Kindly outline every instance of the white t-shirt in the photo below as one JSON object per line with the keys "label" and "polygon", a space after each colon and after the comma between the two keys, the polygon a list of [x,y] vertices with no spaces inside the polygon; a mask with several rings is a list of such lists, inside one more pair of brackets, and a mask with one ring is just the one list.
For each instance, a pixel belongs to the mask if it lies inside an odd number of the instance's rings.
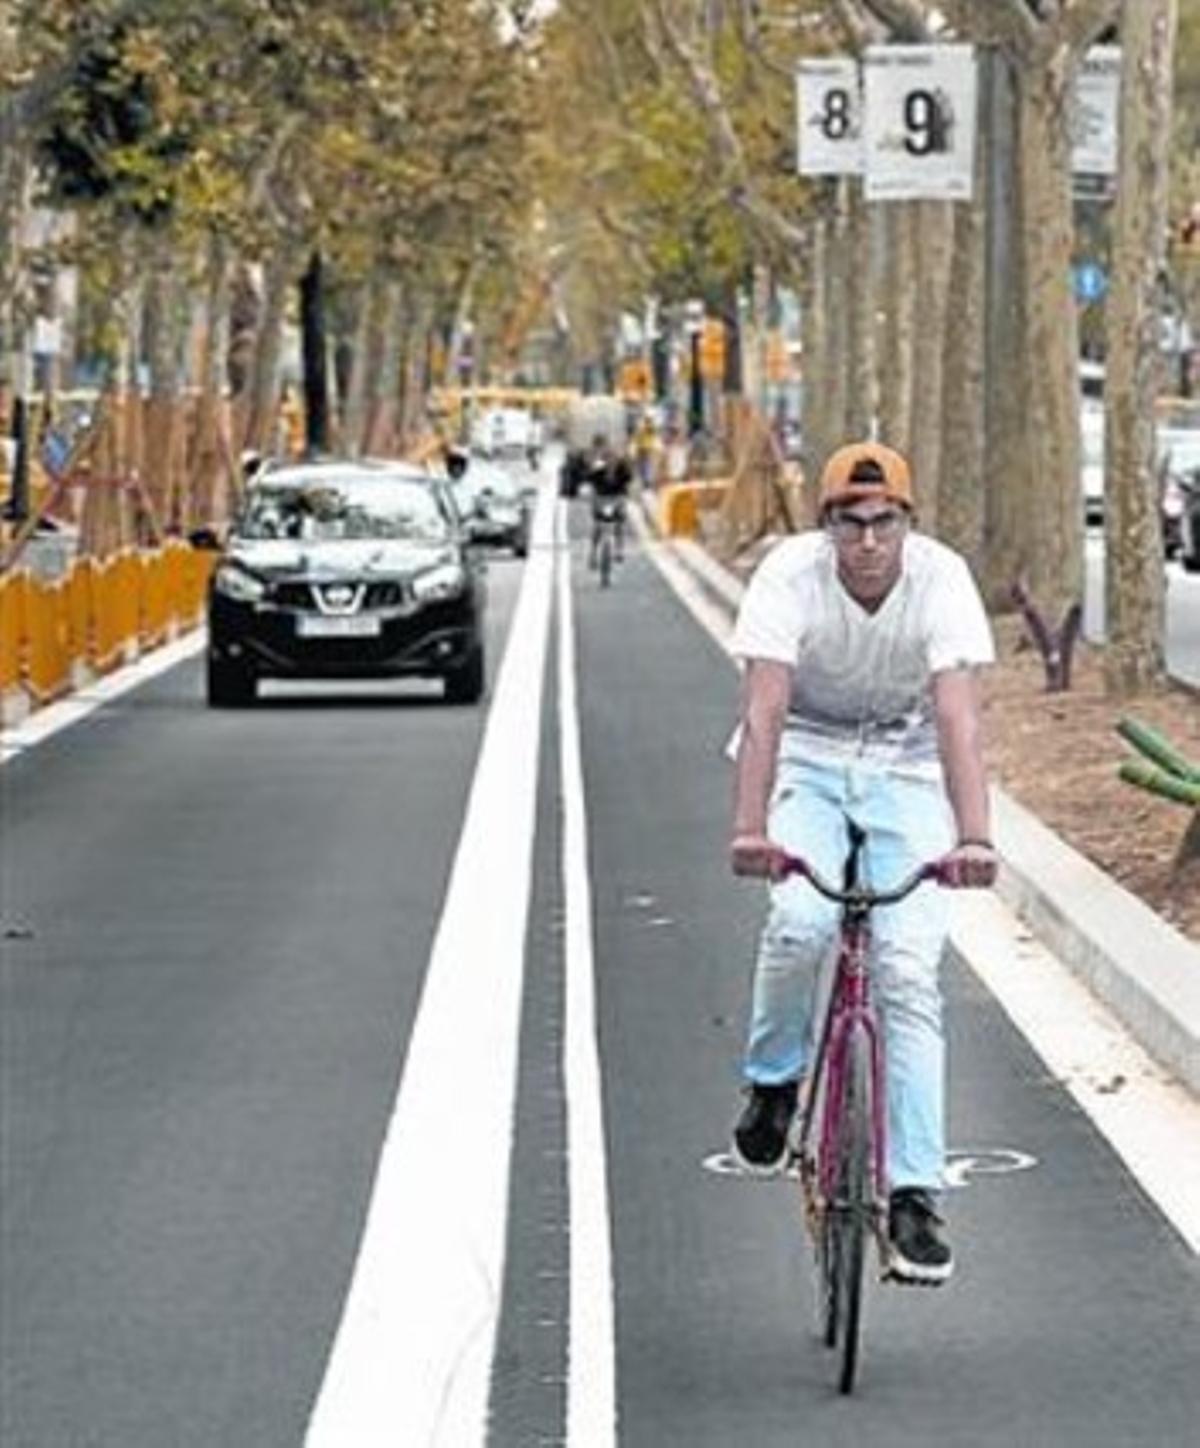
{"label": "white t-shirt", "polygon": [[768,659],[790,664],[795,670],[789,713],[781,746],[781,758],[860,759],[864,764],[926,774],[939,770],[931,685],[932,675],[955,667],[987,664],[995,659],[991,631],[980,596],[964,559],[929,536],[909,533],[903,545],[901,578],[874,614],[857,603],[838,580],[834,546],[824,533],[815,530],[784,539],[762,560],[743,597],[731,648],[740,659]]}

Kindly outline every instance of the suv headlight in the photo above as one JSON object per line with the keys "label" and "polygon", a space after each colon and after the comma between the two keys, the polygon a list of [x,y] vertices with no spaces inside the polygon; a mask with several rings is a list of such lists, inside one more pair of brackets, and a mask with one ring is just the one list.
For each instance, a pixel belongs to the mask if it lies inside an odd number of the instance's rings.
{"label": "suv headlight", "polygon": [[456,563],[444,563],[412,578],[413,597],[421,601],[434,601],[455,597],[463,592],[466,582],[465,571]]}
{"label": "suv headlight", "polygon": [[260,601],[266,596],[267,586],[262,580],[234,563],[223,563],[217,569],[214,575],[214,585],[215,589],[230,598],[240,602],[251,603]]}

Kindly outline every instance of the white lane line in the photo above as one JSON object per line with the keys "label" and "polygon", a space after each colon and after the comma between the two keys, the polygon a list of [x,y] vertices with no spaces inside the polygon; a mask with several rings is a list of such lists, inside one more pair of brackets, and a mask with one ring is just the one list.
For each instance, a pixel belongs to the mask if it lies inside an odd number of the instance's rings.
{"label": "white lane line", "polygon": [[[569,1344],[566,1442],[569,1448],[605,1448],[616,1443],[616,1407],[613,1292],[606,1155],[596,1014],[593,944],[593,918],[577,692],[575,642],[569,547],[559,550],[558,595],[558,655],[561,783],[563,798],[563,871],[566,917],[565,942],[565,1014],[563,1068],[566,1100],[570,1229],[569,1250]],[[561,539],[566,540],[566,502],[557,513]]]}
{"label": "white lane line", "polygon": [[134,663],[95,680],[62,700],[34,711],[19,724],[0,731],[0,765],[35,747],[48,738],[75,724],[109,703],[179,664],[203,649],[207,641],[207,627],[201,627],[152,651]]}
{"label": "white lane line", "polygon": [[[1068,1091],[1193,1252],[1200,1253],[1200,1149],[1200,1102],[1169,1076],[1142,1049],[1116,1017],[1031,936],[1014,914],[996,896],[986,895],[957,901],[952,939],[964,961],[1007,1014],[1057,1081]],[[644,535],[648,554],[685,607],[728,654],[733,623],[680,564],[669,547]]]}
{"label": "white lane line", "polygon": [[[503,1277],[520,1008],[534,833],[541,707],[554,569],[552,546],[531,549],[493,698],[458,849],[346,1304],[306,1440],[314,1448],[369,1448],[373,1445],[470,1448],[485,1441],[488,1396]],[[552,544],[555,498],[543,491],[534,520],[534,542]]]}

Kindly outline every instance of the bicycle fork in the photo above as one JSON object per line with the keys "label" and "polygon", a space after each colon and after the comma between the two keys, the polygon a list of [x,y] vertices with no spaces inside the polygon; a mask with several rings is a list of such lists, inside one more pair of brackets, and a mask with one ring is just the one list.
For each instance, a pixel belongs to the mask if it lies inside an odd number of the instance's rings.
{"label": "bicycle fork", "polygon": [[[877,1021],[870,1007],[868,973],[864,967],[865,943],[856,939],[844,945],[835,975],[834,996],[827,1011],[809,1079],[810,1085],[792,1152],[798,1160],[805,1218],[817,1241],[825,1214],[838,1208],[841,1188],[837,1178],[840,1155],[838,1146],[844,1128],[854,1040],[868,1053],[868,1079],[870,1083],[871,1158],[869,1163],[870,1225],[877,1244],[883,1275],[887,1276],[890,1253],[887,1229],[887,1166],[886,1077],[883,1045]],[[818,1107],[820,1112],[819,1138],[816,1133]]]}

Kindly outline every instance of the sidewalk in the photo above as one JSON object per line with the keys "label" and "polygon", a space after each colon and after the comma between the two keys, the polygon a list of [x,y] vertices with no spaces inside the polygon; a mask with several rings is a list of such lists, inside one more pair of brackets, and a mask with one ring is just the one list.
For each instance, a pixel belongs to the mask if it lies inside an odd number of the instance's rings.
{"label": "sidewalk", "polygon": [[[995,834],[1003,865],[996,893],[1049,951],[1113,1012],[1138,1043],[1193,1094],[1200,1098],[1200,948],[1067,844],[997,786],[993,790]],[[660,540],[725,617],[733,618],[745,584],[693,540]],[[655,520],[646,508],[647,526],[656,533]]]}

